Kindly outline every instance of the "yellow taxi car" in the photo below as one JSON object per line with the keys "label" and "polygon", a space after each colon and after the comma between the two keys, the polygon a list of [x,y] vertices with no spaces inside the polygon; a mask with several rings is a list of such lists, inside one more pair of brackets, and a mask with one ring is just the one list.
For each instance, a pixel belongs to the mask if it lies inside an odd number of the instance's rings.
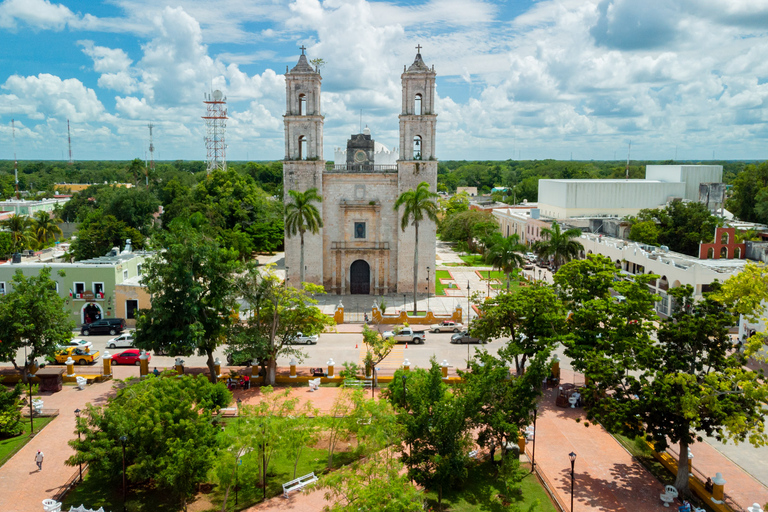
{"label": "yellow taxi car", "polygon": [[82,365],[95,363],[100,356],[100,352],[96,351],[90,352],[87,348],[71,347],[67,347],[55,354],[55,362],[61,364],[65,364],[68,358],[70,357],[74,360],[76,364]]}

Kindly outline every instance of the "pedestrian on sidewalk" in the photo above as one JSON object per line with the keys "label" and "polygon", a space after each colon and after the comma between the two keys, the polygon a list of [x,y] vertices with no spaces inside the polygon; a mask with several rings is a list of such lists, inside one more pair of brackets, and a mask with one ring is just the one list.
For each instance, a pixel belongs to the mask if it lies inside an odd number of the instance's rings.
{"label": "pedestrian on sidewalk", "polygon": [[41,471],[44,458],[44,455],[42,451],[38,450],[38,451],[35,457],[35,461],[38,467],[38,471]]}

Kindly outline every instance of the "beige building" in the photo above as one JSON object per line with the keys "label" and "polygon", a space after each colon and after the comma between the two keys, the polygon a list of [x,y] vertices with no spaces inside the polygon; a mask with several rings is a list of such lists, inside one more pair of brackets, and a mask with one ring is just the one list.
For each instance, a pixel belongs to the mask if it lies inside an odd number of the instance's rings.
{"label": "beige building", "polygon": [[[327,169],[323,156],[323,116],[321,112],[321,75],[309,63],[302,50],[297,66],[286,72],[285,159],[283,164],[285,197],[288,202],[288,190],[304,191],[316,187],[323,200],[319,206],[324,226],[317,235],[305,233],[305,281],[323,285],[328,293],[345,294],[381,294],[413,291],[415,228],[400,229],[400,214],[392,209],[400,193],[416,188],[420,182],[428,182],[432,191],[436,191],[437,163],[435,152],[436,115],[434,109],[435,71],[426,65],[419,54],[402,75],[402,110],[400,116],[399,158],[395,165],[380,165],[375,162],[375,143],[367,133],[353,135],[347,145],[346,163],[336,162],[332,169]],[[418,291],[426,291],[427,266],[434,266],[436,227],[431,221],[421,221],[419,228]],[[298,236],[290,237],[286,234],[285,246],[287,278],[292,285],[300,281],[300,240]]]}
{"label": "beige building", "polygon": [[115,316],[119,318],[125,318],[127,327],[135,327],[136,323],[136,312],[141,309],[148,309],[151,307],[150,296],[145,287],[141,283],[142,275],[137,275],[126,280],[115,286],[115,305],[116,309]]}

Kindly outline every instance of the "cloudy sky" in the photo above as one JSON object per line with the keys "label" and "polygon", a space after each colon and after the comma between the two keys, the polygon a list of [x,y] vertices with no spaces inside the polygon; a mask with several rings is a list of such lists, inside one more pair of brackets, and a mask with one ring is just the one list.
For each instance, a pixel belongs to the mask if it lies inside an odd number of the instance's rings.
{"label": "cloudy sky", "polygon": [[227,156],[230,160],[283,158],[284,71],[298,60],[298,47],[305,44],[309,58],[324,58],[322,107],[325,115],[325,158],[333,159],[333,147],[344,146],[349,135],[368,124],[376,140],[392,148],[397,142],[402,65],[412,63],[419,43],[424,60],[437,71],[438,153],[439,159],[623,159],[631,139],[632,159],[768,159],[768,0],[420,0],[382,1],[348,0],[1,0],[0,15],[0,159],[12,159],[11,119],[15,119],[18,159],[66,159],[68,118],[71,124],[74,159],[144,159],[148,145],[148,122],[154,123],[155,159],[205,159],[203,94],[220,88],[228,98]]}

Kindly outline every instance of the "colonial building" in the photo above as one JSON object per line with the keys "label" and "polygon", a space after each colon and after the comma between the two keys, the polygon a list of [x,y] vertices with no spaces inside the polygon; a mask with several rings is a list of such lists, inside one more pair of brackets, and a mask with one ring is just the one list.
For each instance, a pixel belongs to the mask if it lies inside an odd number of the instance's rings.
{"label": "colonial building", "polygon": [[[399,157],[395,164],[377,164],[376,145],[369,132],[353,135],[347,145],[346,159],[327,169],[323,156],[323,116],[321,112],[321,75],[309,63],[303,49],[296,67],[286,72],[285,159],[283,164],[285,199],[289,201],[288,190],[304,191],[315,187],[324,200],[318,205],[324,225],[318,234],[305,233],[305,281],[323,285],[328,293],[345,294],[381,294],[413,291],[415,228],[400,229],[400,212],[394,211],[393,205],[399,195],[423,182],[429,183],[431,191],[436,191],[437,165],[435,150],[436,115],[434,109],[435,71],[426,65],[418,52],[413,64],[402,73],[402,109],[399,119]],[[426,292],[428,266],[434,266],[436,225],[429,221],[422,221],[419,226],[418,292]],[[298,236],[290,237],[286,234],[285,246],[287,278],[292,285],[300,281],[300,240]]]}

